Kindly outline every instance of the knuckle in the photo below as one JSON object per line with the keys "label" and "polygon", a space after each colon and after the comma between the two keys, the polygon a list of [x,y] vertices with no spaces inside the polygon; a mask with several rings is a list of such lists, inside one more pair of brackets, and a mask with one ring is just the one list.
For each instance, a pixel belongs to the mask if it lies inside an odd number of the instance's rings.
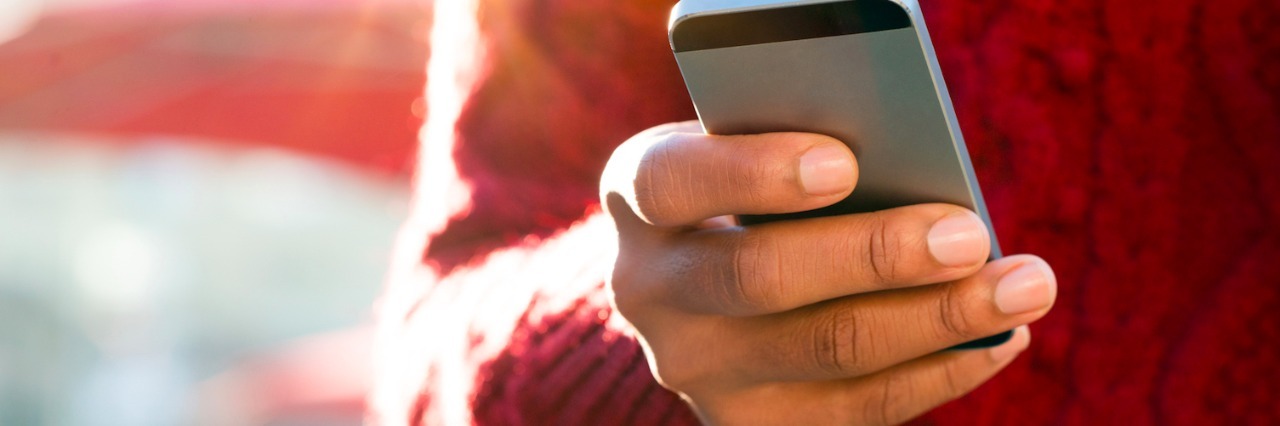
{"label": "knuckle", "polygon": [[855,312],[845,309],[832,309],[831,311],[817,316],[810,339],[810,353],[811,361],[821,372],[831,375],[843,375],[858,374],[863,370],[864,358],[859,352],[863,345],[859,344],[858,318]]}
{"label": "knuckle", "polygon": [[[678,277],[684,274],[680,264],[673,264],[672,260],[678,260],[679,256],[670,256],[653,250],[662,248],[647,247],[623,246],[614,261],[613,269],[605,283],[607,296],[617,312],[638,328],[649,317],[660,313],[659,307],[668,305],[674,296],[671,292],[674,283],[679,281]],[[659,274],[654,272],[653,264],[662,264]]]}
{"label": "knuckle", "polygon": [[941,294],[938,298],[936,310],[938,315],[939,332],[944,339],[951,339],[957,337],[964,339],[970,339],[978,337],[974,330],[974,324],[966,314],[964,307],[964,298],[958,286],[951,284],[943,284]]}
{"label": "knuckle", "polygon": [[706,384],[710,375],[709,371],[698,366],[706,364],[701,362],[697,355],[686,350],[674,351],[669,345],[661,348],[652,348],[649,363],[651,372],[658,384],[672,391],[684,393],[695,392]]}
{"label": "knuckle", "polygon": [[615,262],[614,272],[606,283],[610,300],[617,313],[632,322],[638,317],[644,306],[649,305],[639,293],[639,284],[632,278],[636,275],[626,266],[625,262]]}
{"label": "knuckle", "polygon": [[785,295],[783,280],[783,260],[775,241],[750,233],[742,233],[732,248],[733,256],[729,267],[722,274],[726,312],[739,312],[752,313],[762,310],[769,311],[778,307]]}
{"label": "knuckle", "polygon": [[682,368],[678,362],[665,362],[657,360],[651,363],[651,371],[658,384],[667,389],[678,392],[682,392],[693,386],[696,381],[686,368]]}
{"label": "knuckle", "polygon": [[880,380],[878,392],[871,392],[862,409],[864,424],[889,425],[900,423],[910,418],[911,402],[915,400],[915,392],[914,385],[910,378],[894,373],[888,373]]}
{"label": "knuckle", "polygon": [[969,391],[971,387],[964,385],[966,382],[962,377],[963,373],[958,370],[957,364],[953,363],[946,363],[942,368],[942,378],[941,383],[944,400],[949,401],[959,397]]}
{"label": "knuckle", "polygon": [[766,204],[770,201],[771,189],[775,187],[782,181],[781,173],[776,166],[766,161],[738,161],[732,176],[724,182],[726,187],[740,194],[743,200],[749,203],[757,205]]}
{"label": "knuckle", "polygon": [[667,135],[653,145],[641,156],[633,185],[634,200],[639,214],[651,223],[658,224],[675,220],[686,207],[671,185],[682,180],[678,178],[681,172],[675,151],[676,142],[673,136]]}
{"label": "knuckle", "polygon": [[877,213],[869,215],[871,221],[868,227],[867,238],[868,246],[866,252],[869,258],[868,264],[873,276],[880,283],[892,283],[897,281],[900,276],[898,265],[903,255],[903,244],[897,232],[893,230],[889,220],[882,214]]}

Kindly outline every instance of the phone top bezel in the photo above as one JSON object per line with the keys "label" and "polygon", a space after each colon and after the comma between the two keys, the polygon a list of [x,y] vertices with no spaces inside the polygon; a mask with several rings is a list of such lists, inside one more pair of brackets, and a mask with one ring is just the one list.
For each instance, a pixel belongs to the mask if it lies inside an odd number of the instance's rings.
{"label": "phone top bezel", "polygon": [[910,11],[893,0],[838,0],[834,1],[799,3],[781,3],[765,8],[747,8],[725,13],[701,13],[687,17],[671,28],[669,36],[673,51],[677,53],[693,51],[856,34],[907,28],[912,26]]}
{"label": "phone top bezel", "polygon": [[[714,14],[730,14],[772,9],[787,8],[797,6],[831,3],[839,3],[848,0],[793,0],[789,1],[769,0],[680,0],[673,7],[669,17],[668,28],[669,42],[675,52],[675,45],[671,41],[671,34],[688,20]],[[919,5],[917,0],[886,0],[905,10],[912,22],[912,26],[916,26],[915,21],[919,19],[918,12]]]}

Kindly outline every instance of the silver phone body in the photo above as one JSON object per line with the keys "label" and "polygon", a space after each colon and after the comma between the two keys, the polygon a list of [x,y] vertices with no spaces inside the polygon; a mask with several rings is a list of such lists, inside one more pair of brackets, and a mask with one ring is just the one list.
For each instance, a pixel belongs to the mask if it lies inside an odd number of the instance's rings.
{"label": "silver phone body", "polygon": [[[953,203],[976,211],[991,231],[991,259],[1002,256],[919,6],[914,0],[808,0],[779,2],[775,0],[682,0],[674,7],[669,28],[673,50],[705,132],[726,135],[789,131],[800,131],[830,135],[848,144],[858,158],[859,180],[850,196],[831,207],[793,214],[739,217],[744,225],[780,220],[874,211],[901,206],[933,202]],[[1012,338],[1008,331],[955,346],[952,350],[997,346]],[[819,29],[779,26],[771,20],[778,16],[805,16],[801,21],[816,19]],[[877,11],[869,19],[824,15],[856,12]],[[796,15],[797,10],[818,10]]]}
{"label": "silver phone body", "polygon": [[[765,218],[743,218],[745,223],[791,218],[874,211],[913,204],[937,202],[956,204],[973,210],[993,229],[921,14],[915,1],[881,0],[902,7],[911,24],[906,28],[784,41],[680,51],[675,35],[680,26],[699,18],[816,4],[835,4],[843,1],[682,0],[674,7],[670,22],[673,50],[705,132],[726,135],[789,131],[801,131],[829,135],[847,143],[858,157],[859,179],[853,194],[839,204],[819,211]],[[992,230],[992,259],[1002,255]],[[756,29],[741,28],[745,33]]]}

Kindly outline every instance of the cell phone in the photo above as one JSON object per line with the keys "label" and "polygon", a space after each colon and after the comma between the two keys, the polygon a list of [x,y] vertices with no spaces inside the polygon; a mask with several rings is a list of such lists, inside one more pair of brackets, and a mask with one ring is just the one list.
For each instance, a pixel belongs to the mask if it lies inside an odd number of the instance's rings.
{"label": "cell phone", "polygon": [[[858,158],[859,179],[855,190],[845,199],[829,207],[798,213],[738,217],[744,226],[774,221],[867,212],[920,203],[941,202],[963,206],[976,212],[991,231],[991,260],[1002,256],[921,12],[915,0],[682,0],[673,7],[669,29],[670,43],[705,133],[727,135],[799,131],[833,136],[847,144]],[[974,348],[994,346],[1007,341],[1013,333],[1005,332],[952,348]]]}

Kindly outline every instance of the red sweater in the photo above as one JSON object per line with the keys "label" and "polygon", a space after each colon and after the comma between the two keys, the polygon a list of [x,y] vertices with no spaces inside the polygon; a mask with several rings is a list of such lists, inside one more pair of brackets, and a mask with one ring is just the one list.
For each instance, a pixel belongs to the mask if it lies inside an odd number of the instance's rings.
{"label": "red sweater", "polygon": [[[1060,274],[1057,308],[1033,327],[1034,342],[1022,357],[982,388],[923,417],[922,422],[1028,424],[1114,422],[1197,424],[1280,423],[1280,316],[1280,171],[1280,10],[1275,0],[1070,2],[924,1],[923,7],[1003,247],[1008,253],[1029,252],[1044,256]],[[388,289],[381,302],[376,388],[371,398],[372,418],[380,423],[591,424],[696,422],[686,405],[654,383],[628,325],[611,311],[603,287],[616,246],[609,223],[598,215],[596,188],[599,172],[614,146],[646,126],[695,118],[665,40],[667,1],[625,0],[612,2],[451,0],[436,2],[428,94],[431,114],[423,133],[415,210],[403,230]]]}

